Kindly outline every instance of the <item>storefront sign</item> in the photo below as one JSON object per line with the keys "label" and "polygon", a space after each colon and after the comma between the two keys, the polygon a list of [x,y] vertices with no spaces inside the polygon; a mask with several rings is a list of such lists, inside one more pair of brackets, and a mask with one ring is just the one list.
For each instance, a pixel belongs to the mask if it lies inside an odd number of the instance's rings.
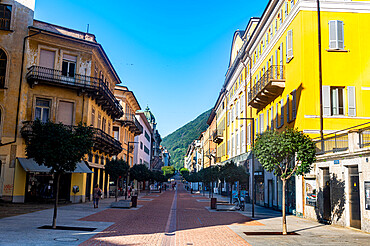
{"label": "storefront sign", "polygon": [[339,164],[339,160],[334,160],[334,164]]}
{"label": "storefront sign", "polygon": [[365,181],[365,207],[366,210],[370,210],[370,181]]}
{"label": "storefront sign", "polygon": [[306,200],[306,205],[312,206],[316,206],[317,195],[316,184],[316,179],[306,179],[305,182]]}

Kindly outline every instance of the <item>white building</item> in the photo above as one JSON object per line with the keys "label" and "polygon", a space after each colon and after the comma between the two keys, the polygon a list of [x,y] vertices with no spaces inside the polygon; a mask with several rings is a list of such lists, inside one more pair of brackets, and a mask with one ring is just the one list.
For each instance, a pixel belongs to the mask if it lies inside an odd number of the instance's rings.
{"label": "white building", "polygon": [[135,142],[137,142],[136,146],[134,153],[134,164],[145,164],[149,169],[150,167],[151,153],[151,148],[153,132],[152,128],[149,123],[143,111],[137,111],[136,115],[135,116],[136,118],[143,127],[143,133],[135,137]]}

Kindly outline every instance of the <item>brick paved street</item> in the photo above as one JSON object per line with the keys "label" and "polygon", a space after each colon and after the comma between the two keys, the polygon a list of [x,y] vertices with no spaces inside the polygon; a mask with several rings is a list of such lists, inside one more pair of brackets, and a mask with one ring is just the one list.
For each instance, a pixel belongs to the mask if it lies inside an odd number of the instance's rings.
{"label": "brick paved street", "polygon": [[[84,245],[250,245],[225,225],[249,223],[251,220],[247,217],[237,212],[223,212],[211,213],[205,207],[209,205],[208,203],[198,202],[196,197],[191,197],[180,184],[177,194],[177,202],[176,211],[169,216],[172,203],[174,199],[175,191],[168,191],[157,197],[152,197],[154,201],[139,201],[139,205],[144,205],[139,210],[132,210],[108,209],[84,218],[81,220],[94,221],[115,222],[115,224],[81,244]],[[174,234],[165,230],[167,225],[171,221],[171,216],[176,216],[175,226],[176,230]]]}

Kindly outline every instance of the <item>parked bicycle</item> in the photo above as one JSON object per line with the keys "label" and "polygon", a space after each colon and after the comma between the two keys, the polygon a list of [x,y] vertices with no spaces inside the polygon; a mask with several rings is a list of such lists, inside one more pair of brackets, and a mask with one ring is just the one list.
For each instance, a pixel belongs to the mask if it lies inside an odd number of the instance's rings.
{"label": "parked bicycle", "polygon": [[244,197],[236,197],[238,198],[234,198],[234,202],[232,203],[236,206],[235,207],[236,210],[240,210],[244,211],[245,209],[245,201]]}

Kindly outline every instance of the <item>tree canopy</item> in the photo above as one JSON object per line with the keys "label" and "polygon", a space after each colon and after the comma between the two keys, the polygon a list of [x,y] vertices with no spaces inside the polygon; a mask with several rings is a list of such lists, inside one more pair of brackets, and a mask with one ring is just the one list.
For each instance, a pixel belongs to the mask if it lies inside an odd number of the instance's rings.
{"label": "tree canopy", "polygon": [[150,171],[145,164],[138,164],[131,167],[130,172],[130,176],[131,178],[136,180],[140,182],[143,181],[148,180],[150,176]]}
{"label": "tree canopy", "polygon": [[119,159],[113,159],[107,162],[105,166],[105,171],[108,175],[109,174],[111,180],[116,180],[120,177],[126,177],[127,173],[129,169],[129,166],[126,161],[121,158]]}
{"label": "tree canopy", "polygon": [[77,162],[80,162],[83,157],[90,152],[93,145],[93,131],[88,127],[80,123],[77,127],[68,126],[58,123],[58,124],[50,122],[43,123],[37,120],[32,123],[32,132],[26,143],[26,154],[28,158],[33,158],[40,165],[44,165],[51,168],[51,172],[60,173],[69,172],[75,170]]}
{"label": "tree canopy", "polygon": [[266,170],[283,179],[287,180],[293,175],[301,175],[310,171],[311,169],[311,164],[315,162],[316,146],[309,136],[295,129],[287,129],[280,133],[276,131],[267,131],[257,137],[256,141],[253,148],[253,152],[264,168]]}

